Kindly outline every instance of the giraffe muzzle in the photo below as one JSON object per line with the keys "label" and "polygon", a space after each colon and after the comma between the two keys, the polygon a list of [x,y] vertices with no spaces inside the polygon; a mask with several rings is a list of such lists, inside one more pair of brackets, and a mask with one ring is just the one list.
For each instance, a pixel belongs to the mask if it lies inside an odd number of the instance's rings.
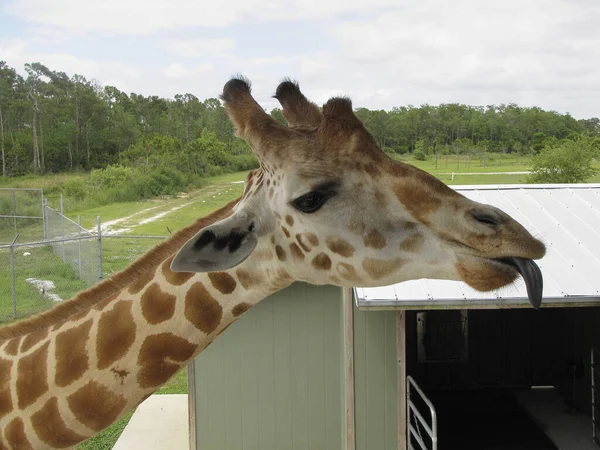
{"label": "giraffe muzzle", "polygon": [[500,261],[512,267],[519,272],[525,281],[529,300],[533,308],[537,309],[540,308],[542,302],[543,286],[543,279],[541,271],[538,265],[533,260],[516,257],[502,258]]}

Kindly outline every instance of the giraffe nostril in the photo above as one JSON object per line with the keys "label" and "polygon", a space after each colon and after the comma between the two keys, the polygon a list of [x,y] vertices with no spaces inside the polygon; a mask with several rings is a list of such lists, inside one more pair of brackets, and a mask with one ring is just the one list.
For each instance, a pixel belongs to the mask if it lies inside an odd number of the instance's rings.
{"label": "giraffe nostril", "polygon": [[481,210],[477,209],[470,212],[472,217],[478,222],[488,226],[495,226],[502,225],[503,221],[501,216],[495,212],[490,210]]}

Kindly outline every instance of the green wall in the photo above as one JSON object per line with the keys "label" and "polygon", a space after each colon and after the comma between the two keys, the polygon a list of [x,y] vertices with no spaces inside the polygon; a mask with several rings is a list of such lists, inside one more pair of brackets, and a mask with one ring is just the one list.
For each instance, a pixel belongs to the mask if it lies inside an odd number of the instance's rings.
{"label": "green wall", "polygon": [[342,448],[343,421],[342,336],[341,289],[329,286],[315,286],[297,283],[267,298],[247,312],[195,360],[197,450],[334,450]]}
{"label": "green wall", "polygon": [[354,306],[354,324],[355,328],[354,343],[355,371],[355,408],[356,450],[397,450],[397,398],[396,313],[392,311],[360,311]]}

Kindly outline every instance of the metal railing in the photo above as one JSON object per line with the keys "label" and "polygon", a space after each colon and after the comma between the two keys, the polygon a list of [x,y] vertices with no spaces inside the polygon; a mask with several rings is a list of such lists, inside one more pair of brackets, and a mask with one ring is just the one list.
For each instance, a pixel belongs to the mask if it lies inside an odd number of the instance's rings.
{"label": "metal railing", "polygon": [[[419,450],[438,450],[438,444],[437,417],[434,404],[430,401],[411,376],[407,376],[407,400],[407,446],[409,450],[417,450],[413,443],[415,441],[419,446]],[[429,423],[421,413],[412,398],[415,393],[427,407],[431,416],[431,423]],[[428,438],[424,438],[421,429],[428,435]]]}

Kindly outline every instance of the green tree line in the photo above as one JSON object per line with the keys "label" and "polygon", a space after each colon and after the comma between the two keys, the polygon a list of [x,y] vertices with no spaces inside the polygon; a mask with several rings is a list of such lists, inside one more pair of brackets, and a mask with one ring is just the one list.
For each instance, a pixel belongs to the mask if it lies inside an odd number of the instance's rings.
{"label": "green tree line", "polygon": [[[121,164],[137,167],[167,170],[166,177],[173,171],[201,176],[256,167],[256,161],[245,143],[234,136],[233,128],[219,100],[215,98],[201,100],[189,93],[177,95],[172,99],[123,92],[113,86],[102,86],[99,82],[53,70],[38,62],[25,65],[25,78],[4,62],[0,60],[0,126],[1,176],[13,177],[31,173],[36,174],[101,169]],[[393,154],[414,153],[419,160],[430,154],[477,152],[491,152],[536,154],[550,142],[575,139],[579,136],[600,136],[600,120],[596,118],[578,120],[569,115],[534,107],[521,107],[515,104],[475,106],[454,103],[441,105],[399,106],[389,111],[358,108],[356,113],[386,152]],[[283,120],[280,109],[269,111],[276,120]]]}

